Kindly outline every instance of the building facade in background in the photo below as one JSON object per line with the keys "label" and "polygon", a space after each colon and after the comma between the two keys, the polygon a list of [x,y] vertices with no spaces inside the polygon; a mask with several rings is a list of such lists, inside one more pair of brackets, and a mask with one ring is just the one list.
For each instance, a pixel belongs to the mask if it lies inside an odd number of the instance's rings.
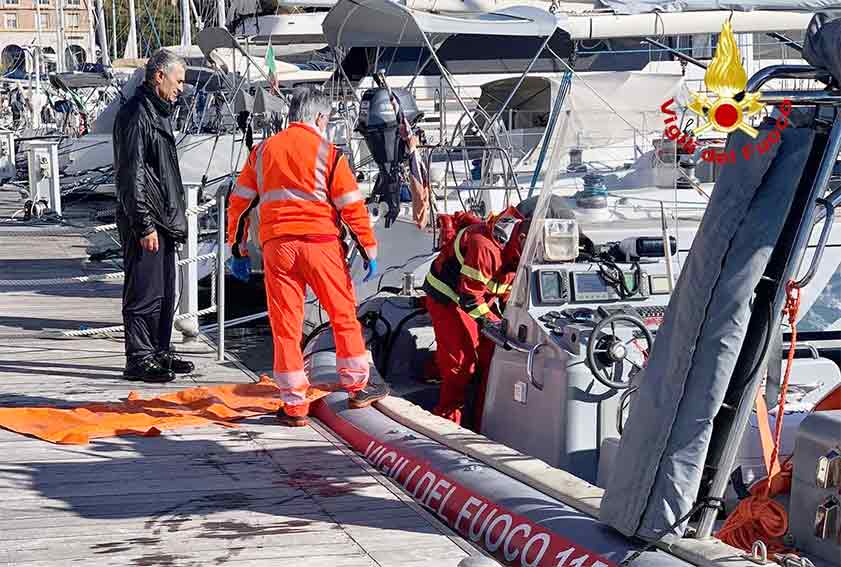
{"label": "building facade in background", "polygon": [[88,3],[95,0],[0,0],[0,74],[33,71],[32,50],[39,42],[36,20],[40,11],[40,43],[45,61],[41,69],[55,71],[59,40],[57,32],[59,25],[59,2],[64,2],[64,27],[65,63],[63,67],[67,70],[86,62],[95,62],[96,54],[90,53],[92,42]]}

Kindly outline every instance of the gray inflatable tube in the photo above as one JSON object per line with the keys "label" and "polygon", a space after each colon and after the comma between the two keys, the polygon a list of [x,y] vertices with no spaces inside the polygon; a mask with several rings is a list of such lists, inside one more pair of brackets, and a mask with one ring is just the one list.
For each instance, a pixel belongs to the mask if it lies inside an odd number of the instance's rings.
{"label": "gray inflatable tube", "polygon": [[[506,565],[525,567],[617,567],[643,545],[627,538],[597,520],[479,462],[422,435],[389,418],[373,407],[348,410],[345,393],[332,393],[314,406],[313,415],[335,432],[371,464],[400,485],[417,501],[460,535],[489,552]],[[307,365],[314,384],[334,381],[335,355],[331,350],[314,348],[307,358]],[[642,554],[630,564],[637,566],[662,567],[690,566],[690,564],[661,551],[653,550]]]}

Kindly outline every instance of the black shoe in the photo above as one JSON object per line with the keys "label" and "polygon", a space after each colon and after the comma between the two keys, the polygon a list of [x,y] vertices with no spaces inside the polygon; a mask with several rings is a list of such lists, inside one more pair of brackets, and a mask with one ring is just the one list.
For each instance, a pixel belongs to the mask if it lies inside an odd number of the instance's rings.
{"label": "black shoe", "polygon": [[291,406],[283,405],[277,412],[277,419],[284,425],[291,427],[303,427],[309,424],[308,414],[310,406],[309,402],[304,404]]}
{"label": "black shoe", "polygon": [[133,381],[139,381],[153,383],[164,383],[169,382],[175,379],[174,373],[170,370],[164,367],[153,357],[148,357],[139,362],[128,364],[123,373],[123,378]]}
{"label": "black shoe", "polygon": [[288,415],[282,408],[276,412],[276,417],[280,423],[288,427],[305,427],[310,423],[307,415],[302,416]]}
{"label": "black shoe", "polygon": [[158,354],[157,359],[160,365],[176,374],[187,374],[192,373],[195,369],[195,365],[191,362],[181,358],[171,351],[168,351]]}
{"label": "black shoe", "polygon": [[383,399],[389,395],[390,389],[387,384],[378,382],[369,382],[365,387],[351,394],[348,401],[349,408],[354,409],[364,408],[379,400]]}

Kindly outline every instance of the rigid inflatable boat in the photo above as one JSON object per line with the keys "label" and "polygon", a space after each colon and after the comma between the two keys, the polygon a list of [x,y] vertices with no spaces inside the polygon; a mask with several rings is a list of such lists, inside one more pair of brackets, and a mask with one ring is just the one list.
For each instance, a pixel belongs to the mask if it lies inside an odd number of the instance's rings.
{"label": "rigid inflatable boat", "polygon": [[[841,142],[841,76],[829,60],[825,68],[776,66],[751,77],[746,92],[756,92],[771,80],[794,77],[825,81],[825,90],[789,92],[763,91],[762,102],[786,110],[783,129],[777,112],[759,127],[760,139],[775,138],[761,154],[724,164],[688,253],[679,265],[672,256],[679,255],[656,222],[579,225],[600,253],[583,255],[569,219],[552,215],[553,186],[566,173],[568,148],[559,143],[553,151],[501,328],[482,331],[495,344],[479,432],[467,430],[428,412],[436,400],[433,333],[418,283],[428,273],[428,263],[407,275],[403,289],[385,288],[359,306],[375,370],[372,378],[390,383],[392,396],[365,410],[347,411],[343,393],[333,393],[315,406],[315,415],[450,527],[507,565],[581,567],[687,565],[747,566],[769,564],[827,567],[841,565],[841,447],[841,372],[835,350],[823,348],[820,335],[798,340],[793,322],[805,323],[837,289],[841,243],[830,229],[841,196],[833,177]],[[767,521],[767,515],[741,521],[745,501],[761,498],[761,485],[747,486],[764,476],[763,460],[772,468],[782,531],[770,533],[749,529],[750,520]],[[306,338],[305,357],[312,384],[335,382],[335,355],[329,326],[323,325]],[[753,137],[733,131],[724,151],[739,152]],[[810,38],[812,53],[839,42],[840,35]],[[809,289],[817,272],[834,271],[828,289]],[[781,419],[780,435],[769,448],[766,434]],[[818,18],[816,29],[841,27]],[[812,299],[795,306],[800,288]]]}

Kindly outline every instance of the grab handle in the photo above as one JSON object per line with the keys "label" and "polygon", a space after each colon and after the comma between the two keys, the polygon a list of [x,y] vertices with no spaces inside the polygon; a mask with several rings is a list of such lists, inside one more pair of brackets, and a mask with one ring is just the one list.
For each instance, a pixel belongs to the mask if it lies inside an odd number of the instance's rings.
{"label": "grab handle", "polygon": [[542,343],[532,345],[527,343],[523,343],[508,338],[501,329],[491,326],[482,326],[481,333],[496,345],[507,350],[511,350],[522,353],[527,355],[526,364],[526,373],[530,383],[537,389],[542,391],[544,388],[544,384],[534,379],[534,359],[541,348],[546,345]]}
{"label": "grab handle", "polygon": [[816,200],[816,203],[825,207],[824,225],[820,235],[818,243],[807,273],[800,280],[796,282],[796,286],[800,288],[804,287],[812,280],[816,273],[829,238],[834,222],[834,205],[826,199],[821,198]]}
{"label": "grab handle", "polygon": [[541,392],[544,388],[544,384],[535,380],[534,375],[534,360],[541,347],[546,346],[544,343],[538,343],[530,348],[527,355],[526,368],[526,374],[531,384]]}

